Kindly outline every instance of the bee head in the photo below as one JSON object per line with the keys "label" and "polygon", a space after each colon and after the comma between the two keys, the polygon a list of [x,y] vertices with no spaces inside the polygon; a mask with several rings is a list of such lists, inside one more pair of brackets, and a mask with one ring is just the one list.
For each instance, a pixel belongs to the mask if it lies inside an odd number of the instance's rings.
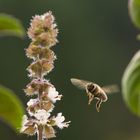
{"label": "bee head", "polygon": [[96,88],[96,87],[93,83],[89,83],[88,85],[87,83],[87,90],[92,93]]}

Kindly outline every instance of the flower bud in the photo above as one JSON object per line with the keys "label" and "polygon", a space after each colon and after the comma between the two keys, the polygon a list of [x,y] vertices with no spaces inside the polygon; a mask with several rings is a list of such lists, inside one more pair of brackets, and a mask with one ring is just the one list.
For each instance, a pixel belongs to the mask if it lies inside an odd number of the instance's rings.
{"label": "flower bud", "polygon": [[28,76],[33,77],[41,77],[45,75],[51,71],[54,67],[53,62],[50,62],[44,59],[40,60],[37,61],[32,63],[27,69],[29,71],[30,75]]}

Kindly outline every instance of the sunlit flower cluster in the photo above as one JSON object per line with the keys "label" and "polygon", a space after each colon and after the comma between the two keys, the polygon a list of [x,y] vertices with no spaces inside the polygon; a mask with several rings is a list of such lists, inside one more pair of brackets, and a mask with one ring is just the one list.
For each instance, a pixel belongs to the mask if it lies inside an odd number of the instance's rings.
{"label": "sunlit flower cluster", "polygon": [[31,39],[32,41],[29,46],[26,50],[26,53],[27,57],[33,60],[31,64],[29,65],[27,69],[29,73],[29,76],[32,80],[26,87],[24,90],[27,96],[33,96],[33,98],[28,101],[27,104],[27,110],[28,114],[23,116],[23,120],[21,129],[21,133],[26,133],[24,134],[32,135],[37,134],[38,136],[38,140],[46,139],[55,137],[55,132],[54,128],[55,126],[61,129],[62,129],[69,126],[70,121],[64,123],[65,119],[65,117],[61,114],[63,113],[58,113],[57,116],[51,116],[51,113],[55,107],[54,104],[56,101],[61,100],[62,97],[56,89],[53,84],[52,84],[47,80],[43,77],[46,76],[54,67],[54,61],[56,58],[55,54],[51,49],[51,47],[55,45],[58,41],[57,40],[58,29],[56,28],[55,19],[51,12],[48,12],[41,16],[35,16],[31,21],[31,25],[28,30],[28,35]]}
{"label": "sunlit flower cluster", "polygon": [[28,30],[28,35],[32,40],[38,44],[40,44],[49,47],[53,46],[58,42],[57,37],[56,39],[58,33],[58,29],[56,28],[57,26],[54,22],[55,19],[54,16],[53,16],[51,11],[48,12],[41,16],[37,15],[31,20],[30,28]]}

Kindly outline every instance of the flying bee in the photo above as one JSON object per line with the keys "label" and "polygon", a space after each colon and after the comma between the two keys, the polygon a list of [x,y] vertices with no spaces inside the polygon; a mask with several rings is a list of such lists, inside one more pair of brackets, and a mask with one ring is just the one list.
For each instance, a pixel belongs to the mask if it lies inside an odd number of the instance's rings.
{"label": "flying bee", "polygon": [[89,98],[88,104],[90,105],[94,98],[95,99],[97,100],[96,107],[97,112],[101,111],[100,110],[100,107],[102,103],[102,102],[106,102],[108,99],[107,94],[115,92],[118,92],[119,90],[117,85],[112,85],[101,87],[97,84],[92,82],[79,79],[73,78],[71,78],[71,80],[72,84],[81,89],[86,90],[87,95]]}

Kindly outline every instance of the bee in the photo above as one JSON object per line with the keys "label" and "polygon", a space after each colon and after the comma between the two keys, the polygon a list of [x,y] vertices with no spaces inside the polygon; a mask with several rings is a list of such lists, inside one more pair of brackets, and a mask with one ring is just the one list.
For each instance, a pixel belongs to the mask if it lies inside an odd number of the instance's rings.
{"label": "bee", "polygon": [[92,82],[79,79],[73,78],[71,78],[71,80],[72,84],[81,89],[86,90],[87,95],[89,99],[88,104],[90,105],[94,98],[95,99],[97,100],[96,107],[97,112],[101,111],[100,110],[100,107],[102,103],[102,102],[106,102],[108,99],[107,94],[115,92],[118,92],[119,90],[118,86],[116,85],[112,85],[101,87],[97,84]]}

